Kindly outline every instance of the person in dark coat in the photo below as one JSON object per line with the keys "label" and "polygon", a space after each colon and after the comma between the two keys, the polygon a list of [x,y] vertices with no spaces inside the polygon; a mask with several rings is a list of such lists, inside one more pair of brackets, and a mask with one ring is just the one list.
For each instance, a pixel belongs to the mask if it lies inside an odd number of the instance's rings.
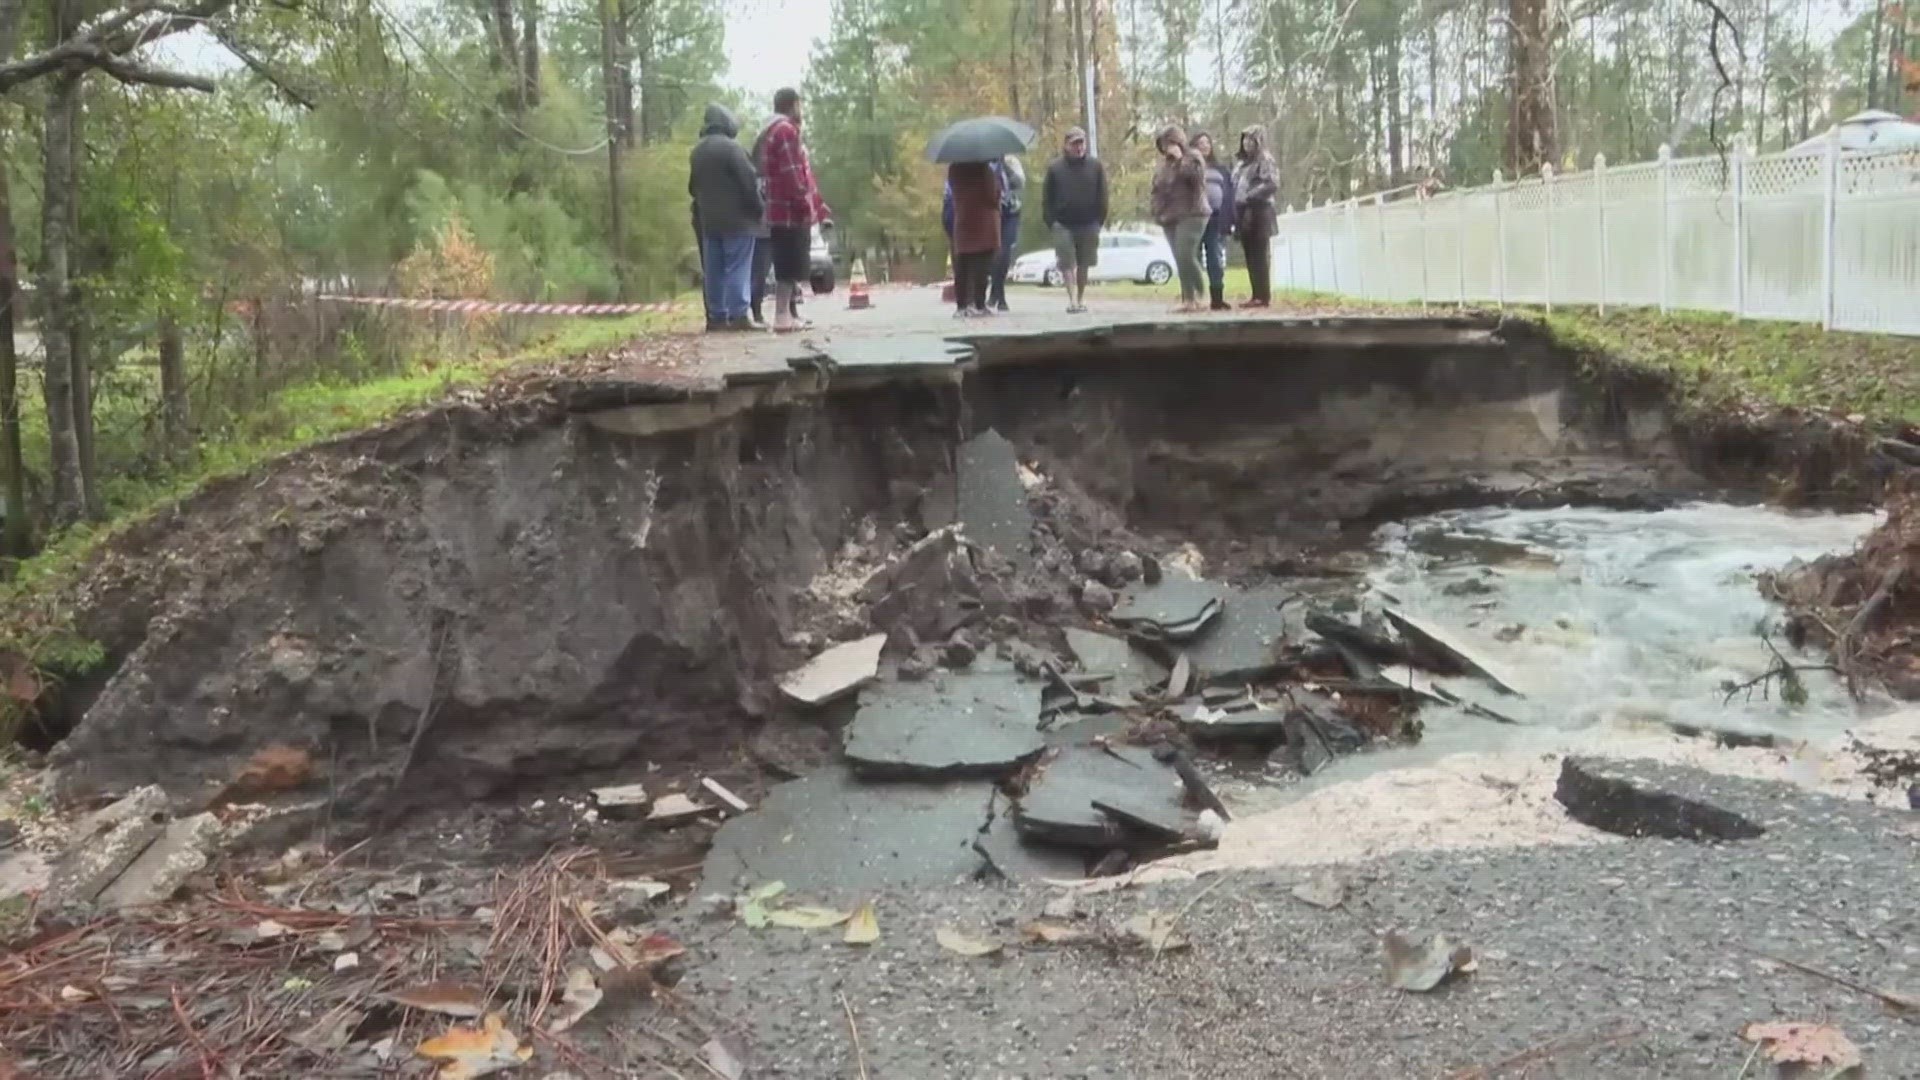
{"label": "person in dark coat", "polygon": [[1085,130],[1075,127],[1068,130],[1063,141],[1063,153],[1047,169],[1042,183],[1042,218],[1053,238],[1057,267],[1066,290],[1069,314],[1085,311],[1084,296],[1091,269],[1097,264],[1099,235],[1108,220],[1108,183],[1102,164],[1090,154]]}
{"label": "person in dark coat", "polygon": [[1271,302],[1270,273],[1273,237],[1277,229],[1275,204],[1278,188],[1277,162],[1267,148],[1267,134],[1264,127],[1252,124],[1241,132],[1234,177],[1236,201],[1236,228],[1245,254],[1253,296],[1242,306],[1267,308]]}
{"label": "person in dark coat", "polygon": [[993,260],[999,251],[1002,190],[995,173],[989,163],[957,163],[949,166],[947,186],[952,200],[952,249],[955,277],[956,317],[987,316],[989,279]]}
{"label": "person in dark coat", "polygon": [[745,148],[737,141],[738,123],[728,109],[717,103],[708,106],[700,139],[690,154],[689,193],[693,198],[701,237],[709,329],[749,329],[754,235],[765,212],[759,179]]}
{"label": "person in dark coat", "polygon": [[1206,200],[1204,160],[1190,147],[1183,129],[1170,125],[1157,136],[1154,144],[1160,158],[1151,181],[1150,199],[1154,220],[1161,225],[1172,250],[1180,284],[1181,304],[1175,309],[1183,313],[1203,310],[1199,301],[1205,285],[1200,252],[1201,238],[1212,212]]}
{"label": "person in dark coat", "polygon": [[1206,192],[1208,204],[1212,212],[1202,236],[1201,246],[1209,288],[1211,311],[1229,310],[1224,293],[1224,276],[1226,264],[1226,241],[1233,233],[1236,208],[1235,190],[1231,172],[1217,161],[1213,142],[1209,134],[1202,132],[1193,135],[1192,146],[1206,164]]}

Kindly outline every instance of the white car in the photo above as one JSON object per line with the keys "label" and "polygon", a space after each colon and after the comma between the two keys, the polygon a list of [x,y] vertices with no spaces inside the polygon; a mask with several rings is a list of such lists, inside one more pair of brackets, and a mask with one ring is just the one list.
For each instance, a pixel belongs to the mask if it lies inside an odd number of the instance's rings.
{"label": "white car", "polygon": [[[1089,274],[1089,281],[1128,281],[1145,284],[1159,285],[1171,280],[1174,274],[1173,252],[1163,236],[1140,231],[1104,231],[1100,234],[1098,261]],[[1016,283],[1061,286],[1064,281],[1053,250],[1049,248],[1019,256],[1012,265],[1007,278]]]}

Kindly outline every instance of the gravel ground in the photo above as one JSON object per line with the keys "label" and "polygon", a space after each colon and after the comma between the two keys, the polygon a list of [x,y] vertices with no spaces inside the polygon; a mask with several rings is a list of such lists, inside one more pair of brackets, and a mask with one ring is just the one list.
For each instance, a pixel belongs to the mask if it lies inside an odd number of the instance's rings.
{"label": "gravel ground", "polygon": [[[1521,1076],[1735,1078],[1752,1048],[1736,1035],[1747,1021],[1788,1020],[1835,1023],[1861,1048],[1874,1077],[1920,1077],[1920,1025],[1891,1016],[1872,998],[1774,964],[1743,950],[1774,953],[1891,989],[1920,994],[1920,915],[1912,906],[1920,815],[1807,793],[1786,785],[1652,765],[1655,773],[1769,826],[1760,840],[1716,846],[1653,839],[1591,846],[1400,854],[1335,870],[1353,883],[1346,906],[1327,912],[1293,898],[1292,887],[1328,870],[1258,869],[1078,898],[1086,926],[1116,925],[1143,911],[1179,912],[1192,949],[1160,955],[1094,945],[1010,946],[998,957],[967,959],[941,949],[934,932],[945,925],[1012,943],[1055,891],[974,884],[878,897],[881,941],[866,949],[841,943],[839,931],[760,930],[688,917],[681,928],[697,958],[684,989],[747,1025],[756,1076],[823,1078],[861,1076],[840,994],[855,1013],[868,1076],[880,1080],[1114,1077],[1180,1078]],[[1476,947],[1480,970],[1429,995],[1408,994],[1384,986],[1378,937],[1387,929],[1445,932]]]}

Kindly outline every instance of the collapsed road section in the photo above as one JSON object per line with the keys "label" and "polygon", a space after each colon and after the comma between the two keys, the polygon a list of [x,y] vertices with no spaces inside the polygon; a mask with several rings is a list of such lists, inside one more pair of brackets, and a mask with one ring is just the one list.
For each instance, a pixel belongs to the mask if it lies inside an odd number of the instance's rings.
{"label": "collapsed road section", "polygon": [[[1366,740],[1409,738],[1411,705],[1440,695],[1502,713],[1502,689],[1445,647],[1445,627],[1394,645],[1427,645],[1430,672],[1364,655],[1380,626],[1317,634],[1308,624],[1353,609],[1352,549],[1377,523],[1417,511],[1492,504],[1644,506],[1768,479],[1760,466],[1735,479],[1695,467],[1717,457],[1667,414],[1664,387],[1563,352],[1529,323],[1463,319],[1213,321],[942,341],[880,340],[711,383],[617,378],[547,383],[538,393],[466,402],[293,455],[256,477],[217,484],[108,545],[75,604],[82,630],[106,646],[107,669],[75,692],[74,729],[52,752],[63,795],[82,798],[159,783],[180,815],[243,798],[338,837],[408,822],[413,812],[656,776],[656,789],[708,775],[756,803],[771,775],[831,771],[770,805],[845,804],[908,785],[973,834],[942,839],[974,867],[1002,833],[1068,850],[1084,869],[1206,839],[1204,778],[1189,746],[1250,745],[1307,772]],[[307,767],[237,790],[251,760],[294,753]],[[781,678],[832,645],[840,658],[781,690]],[[854,694],[840,667],[878,679]],[[1108,774],[1144,781],[1122,796]]]}

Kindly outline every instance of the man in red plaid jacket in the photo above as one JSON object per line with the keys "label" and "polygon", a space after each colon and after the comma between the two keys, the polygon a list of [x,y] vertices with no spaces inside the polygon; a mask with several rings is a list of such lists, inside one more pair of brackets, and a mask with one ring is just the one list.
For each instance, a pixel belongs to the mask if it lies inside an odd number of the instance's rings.
{"label": "man in red plaid jacket", "polygon": [[832,214],[819,193],[800,133],[801,114],[800,95],[795,89],[783,88],[774,95],[775,119],[767,130],[760,163],[766,188],[766,207],[776,284],[775,331],[788,332],[799,328],[791,313],[791,302],[809,276],[811,251],[811,228],[816,223],[830,229]]}

